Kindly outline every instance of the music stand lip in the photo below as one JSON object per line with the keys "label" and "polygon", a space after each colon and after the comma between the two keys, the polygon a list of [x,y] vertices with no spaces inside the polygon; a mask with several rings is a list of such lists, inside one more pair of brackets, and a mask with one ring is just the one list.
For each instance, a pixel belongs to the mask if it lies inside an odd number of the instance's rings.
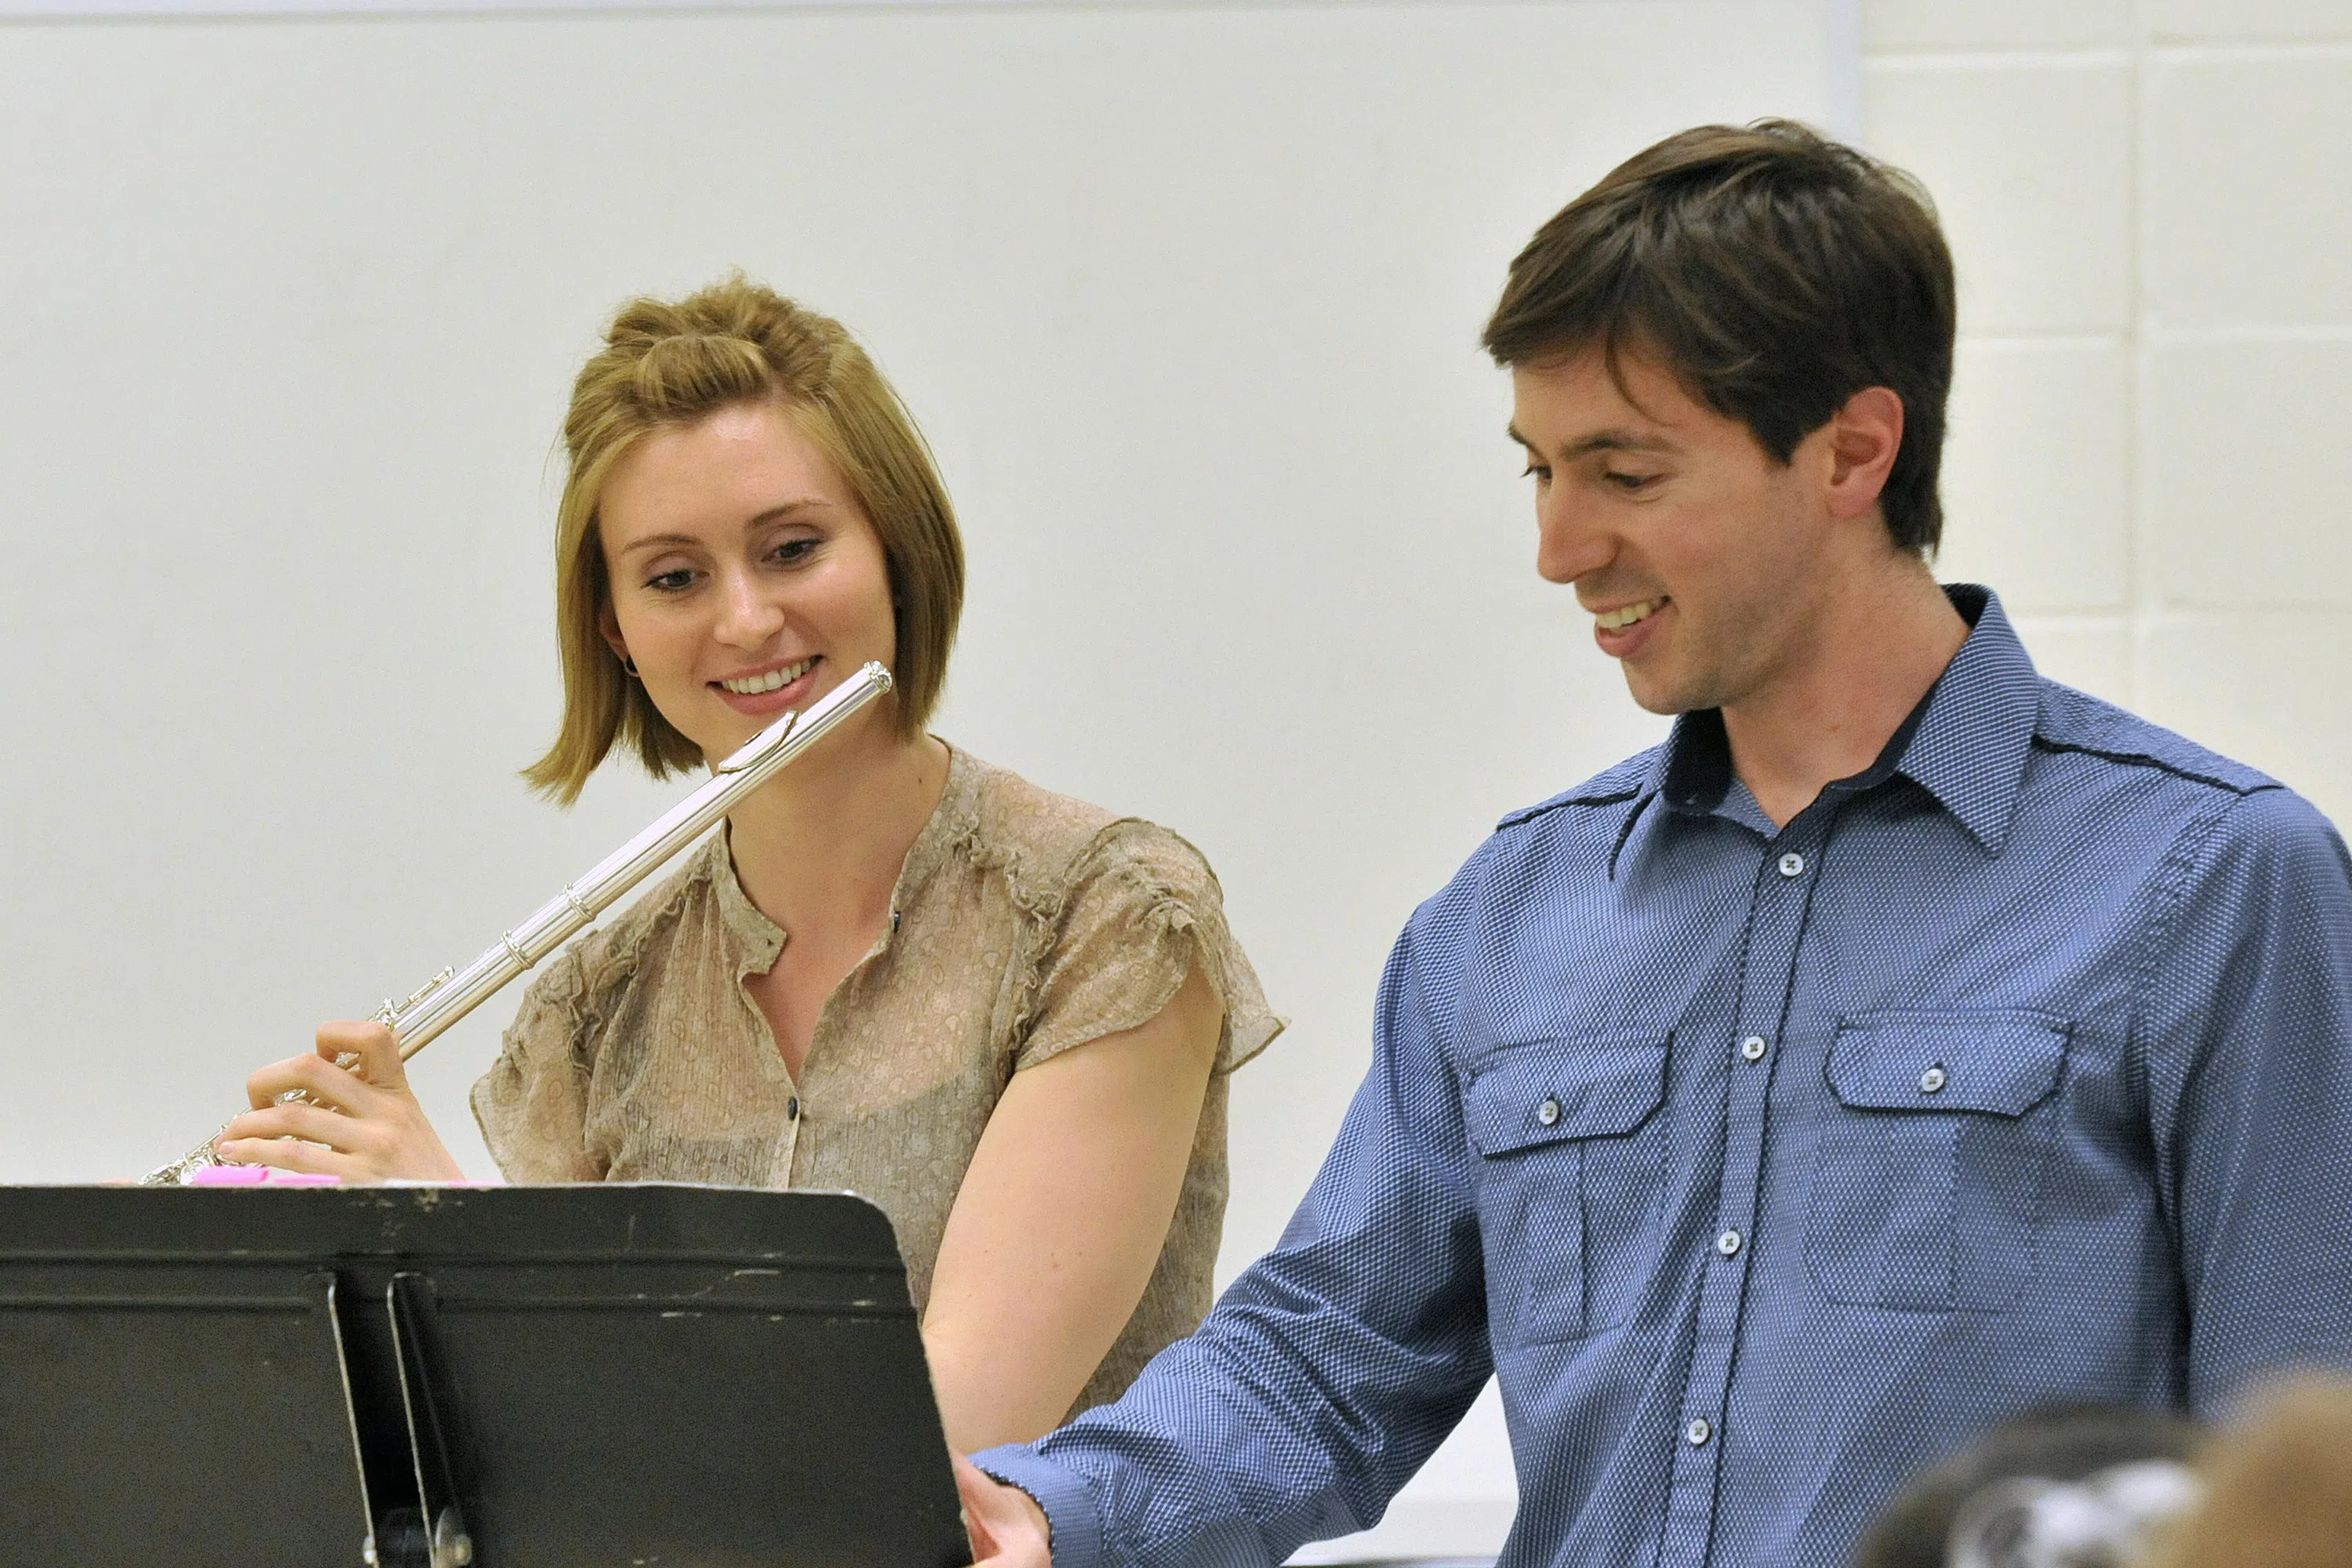
{"label": "music stand lip", "polygon": [[[0,1257],[172,1257],[213,1249],[211,1231],[226,1216],[247,1222],[254,1213],[236,1205],[286,1205],[294,1212],[323,1211],[343,1216],[328,1224],[362,1252],[405,1256],[397,1229],[410,1218],[481,1213],[488,1225],[509,1225],[509,1210],[524,1221],[576,1205],[542,1194],[609,1194],[584,1202],[624,1208],[626,1221],[623,1236],[571,1237],[562,1247],[516,1247],[506,1238],[461,1221],[438,1220],[431,1249],[450,1258],[491,1255],[507,1261],[568,1260],[604,1254],[717,1262],[754,1253],[804,1268],[905,1268],[887,1216],[877,1205],[852,1191],[823,1189],[774,1190],[677,1182],[612,1182],[539,1184],[403,1183],[399,1184],[142,1188],[131,1184],[0,1184],[0,1195],[17,1225],[0,1244]],[[711,1194],[695,1202],[697,1235],[687,1237],[649,1227],[635,1206],[620,1205],[616,1194]],[[804,1239],[787,1248],[772,1244],[772,1203],[779,1198],[802,1207],[824,1200],[823,1225],[797,1222],[837,1242],[832,1250],[816,1250]],[[271,1247],[239,1222],[234,1255],[257,1260],[316,1255],[307,1243]],[[162,1204],[182,1210],[174,1234],[156,1239],[144,1218]],[[91,1229],[142,1232],[138,1243],[112,1248],[90,1246]],[[363,1221],[371,1210],[380,1223],[372,1233]],[[39,1245],[45,1230],[58,1239],[51,1247]]]}

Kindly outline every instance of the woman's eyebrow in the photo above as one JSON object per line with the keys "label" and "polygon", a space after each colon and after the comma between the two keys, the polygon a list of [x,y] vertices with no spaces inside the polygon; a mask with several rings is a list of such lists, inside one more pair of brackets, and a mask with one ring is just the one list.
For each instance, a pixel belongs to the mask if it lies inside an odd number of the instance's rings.
{"label": "woman's eyebrow", "polygon": [[[833,503],[822,497],[802,497],[782,502],[757,513],[748,521],[747,526],[755,528],[790,520],[800,514],[829,510]],[[677,547],[701,548],[708,542],[697,536],[676,532],[666,532],[645,536],[627,544],[620,552],[622,559],[629,559],[647,552]]]}
{"label": "woman's eyebrow", "polygon": [[812,496],[793,499],[767,509],[754,515],[749,521],[752,527],[785,521],[799,513],[830,510],[832,503],[824,497]]}
{"label": "woman's eyebrow", "polygon": [[632,542],[620,552],[624,559],[651,551],[681,546],[693,547],[699,545],[701,542],[692,536],[677,533],[664,533],[647,536]]}

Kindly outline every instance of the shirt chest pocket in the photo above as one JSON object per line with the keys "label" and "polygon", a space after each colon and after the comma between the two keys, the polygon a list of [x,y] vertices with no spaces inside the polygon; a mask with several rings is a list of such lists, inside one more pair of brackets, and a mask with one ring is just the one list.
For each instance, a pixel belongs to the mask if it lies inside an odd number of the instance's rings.
{"label": "shirt chest pocket", "polygon": [[1864,1016],[1840,1024],[1825,1068],[1830,1090],[1810,1196],[1805,1256],[1815,1280],[1831,1299],[1853,1304],[1914,1310],[2003,1310],[2033,1276],[2042,1200],[2068,1043],[2066,1026],[2044,1016],[2015,1013],[1907,1013]]}
{"label": "shirt chest pocket", "polygon": [[1492,1332],[1499,1344],[1523,1344],[1579,1337],[1619,1322],[1637,1300],[1656,1248],[1664,1137],[1658,1108],[1663,1101],[1668,1040],[1662,1035],[1640,1038],[1550,1040],[1503,1047],[1479,1061],[1465,1094],[1465,1121],[1473,1149]]}

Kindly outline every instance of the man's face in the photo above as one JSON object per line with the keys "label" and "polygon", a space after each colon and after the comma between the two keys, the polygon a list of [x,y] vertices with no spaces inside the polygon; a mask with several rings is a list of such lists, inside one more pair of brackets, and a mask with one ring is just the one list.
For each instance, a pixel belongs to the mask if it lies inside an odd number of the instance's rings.
{"label": "man's face", "polygon": [[1512,435],[1525,447],[1537,486],[1539,572],[1548,581],[1574,585],[1580,604],[1595,616],[1595,642],[1622,666],[1634,700],[1658,714],[1736,706],[1805,665],[1814,652],[1815,611],[1828,591],[1831,521],[1814,470],[1822,465],[1817,431],[1785,467],[1773,463],[1746,427],[1695,401],[1658,363],[1628,352],[1619,358],[1623,391],[1596,350],[1543,366],[1515,369]]}

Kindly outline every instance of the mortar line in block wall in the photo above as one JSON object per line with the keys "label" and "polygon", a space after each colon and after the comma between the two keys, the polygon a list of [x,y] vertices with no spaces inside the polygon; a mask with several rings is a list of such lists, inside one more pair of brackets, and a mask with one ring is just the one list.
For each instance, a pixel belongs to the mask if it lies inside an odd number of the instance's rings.
{"label": "mortar line in block wall", "polygon": [[1874,51],[1864,56],[1867,69],[1888,72],[1963,72],[1991,69],[2109,69],[2131,65],[2136,52],[2106,46],[2086,46],[2083,47],[1998,49]]}
{"label": "mortar line in block wall", "polygon": [[2147,341],[2149,223],[2151,210],[2148,68],[2153,0],[2128,0],[2131,39],[2126,82],[2127,257],[2126,284],[2131,374],[2127,382],[2127,427],[2131,434],[2124,480],[2127,525],[2125,577],[2129,616],[2126,704],[2137,712],[2147,707],[2146,646],[2158,596],[2152,567],[2147,480],[2151,359]]}
{"label": "mortar line in block wall", "polygon": [[2093,330],[2012,328],[1973,330],[1963,325],[1957,336],[1960,348],[2066,350],[2107,350],[2128,349],[2136,335],[2130,327]]}
{"label": "mortar line in block wall", "polygon": [[1864,44],[1863,0],[1826,0],[1825,12],[1827,32],[1824,117],[1829,133],[1842,141],[1859,145],[1864,133],[1864,110],[1866,56]]}
{"label": "mortar line in block wall", "polygon": [[2128,612],[2119,609],[2085,607],[2042,609],[2025,607],[2016,610],[2014,617],[2021,626],[2059,633],[2111,633],[2118,630],[2128,631]]}
{"label": "mortar line in block wall", "polygon": [[2300,324],[2246,324],[2188,328],[2168,327],[2151,321],[2144,333],[2152,347],[2177,346],[2331,342],[2352,342],[2352,324],[2332,321]]}
{"label": "mortar line in block wall", "polygon": [[2342,61],[2352,58],[2352,36],[2339,35],[2300,40],[2248,40],[2150,38],[2144,42],[2145,52],[2168,64],[2183,62],[2226,64],[2289,64],[2310,60]]}

